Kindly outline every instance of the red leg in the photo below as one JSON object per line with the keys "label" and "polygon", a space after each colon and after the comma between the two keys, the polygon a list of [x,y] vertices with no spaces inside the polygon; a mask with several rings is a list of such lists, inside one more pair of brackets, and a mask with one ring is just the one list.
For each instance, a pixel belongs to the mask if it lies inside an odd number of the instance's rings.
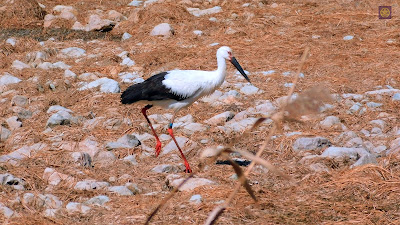
{"label": "red leg", "polygon": [[193,172],[192,171],[190,167],[189,164],[184,155],[175,138],[173,133],[172,126],[172,122],[169,126],[168,131],[169,133],[176,145],[181,154],[182,159],[183,158],[186,169],[185,172],[189,173]]}
{"label": "red leg", "polygon": [[152,107],[152,105],[147,105],[142,109],[142,113],[146,119],[153,133],[154,137],[155,137],[157,142],[156,147],[156,151],[155,153],[157,157],[160,153],[161,149],[161,143],[153,127],[151,122],[147,116],[146,111]]}

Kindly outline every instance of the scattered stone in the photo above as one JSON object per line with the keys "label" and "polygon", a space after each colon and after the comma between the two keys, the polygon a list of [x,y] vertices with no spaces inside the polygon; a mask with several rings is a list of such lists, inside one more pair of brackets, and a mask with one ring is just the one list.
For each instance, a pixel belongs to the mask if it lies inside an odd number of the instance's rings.
{"label": "scattered stone", "polygon": [[198,194],[191,196],[191,198],[189,200],[190,203],[195,204],[200,204],[202,201],[202,196],[199,194]]}
{"label": "scattered stone", "polygon": [[384,104],[380,103],[372,102],[367,102],[366,105],[370,108],[377,108],[382,106]]}
{"label": "scattered stone", "polygon": [[141,193],[142,191],[137,185],[137,184],[129,182],[128,182],[124,185],[135,195]]}
{"label": "scattered stone", "polygon": [[110,186],[112,187],[108,187],[108,191],[113,192],[111,193],[115,193],[121,196],[124,196],[133,195],[133,192],[130,190],[125,186]]}
{"label": "scattered stone", "polygon": [[47,111],[47,113],[52,113],[61,111],[65,111],[69,113],[73,113],[73,111],[64,107],[63,107],[59,105],[53,105],[52,107],[51,105]]}
{"label": "scattered stone", "polygon": [[261,116],[265,117],[269,117],[275,112],[276,108],[270,101],[267,101],[264,103],[256,106],[256,113],[261,114]]}
{"label": "scattered stone", "polygon": [[36,143],[36,144],[29,146],[26,145],[6,155],[1,155],[0,158],[0,163],[5,162],[10,163],[10,164],[15,166],[19,165],[19,161],[23,159],[32,157],[34,156],[40,151],[41,151],[48,148],[47,144],[41,143]]}
{"label": "scattered stone", "polygon": [[94,73],[84,73],[80,75],[77,77],[81,80],[86,81],[93,81],[99,79],[99,77]]}
{"label": "scattered stone", "polygon": [[351,167],[359,166],[367,164],[377,164],[376,157],[363,148],[355,148],[335,147],[329,147],[320,155],[323,157],[327,157],[342,160],[347,157],[356,161]]}
{"label": "scattered stone", "polygon": [[133,6],[137,7],[141,5],[143,2],[144,1],[135,0],[131,1],[128,5],[129,6]]}
{"label": "scattered stone", "polygon": [[85,204],[90,205],[102,206],[106,203],[110,201],[109,197],[108,197],[104,195],[101,195],[93,197],[85,202]]}
{"label": "scattered stone", "polygon": [[60,50],[63,57],[72,58],[78,58],[84,56],[86,53],[87,52],[83,49],[76,47],[71,47]]}
{"label": "scattered stone", "polygon": [[130,134],[126,134],[117,140],[117,142],[108,142],[106,146],[107,149],[110,150],[120,148],[132,148],[140,145],[141,143],[138,138],[134,135]]}
{"label": "scattered stone", "polygon": [[85,27],[85,31],[99,31],[104,32],[112,30],[113,28],[116,24],[114,21],[107,19],[103,19],[98,15],[94,14],[89,16],[88,23]]}
{"label": "scattered stone", "polygon": [[125,157],[122,159],[122,160],[126,162],[128,162],[133,165],[136,166],[134,165],[138,165],[138,162],[136,160],[136,155],[129,155]]}
{"label": "scattered stone", "polygon": [[124,58],[122,62],[121,61],[120,65],[125,66],[126,66],[130,67],[135,65],[135,62],[128,57],[127,57],[125,58]]}
{"label": "scattered stone", "polygon": [[[177,148],[175,143],[172,139],[163,149],[161,153],[161,155],[164,155],[169,153],[173,151],[178,151],[178,148]],[[189,140],[188,138],[184,137],[177,137],[175,138],[177,142],[182,149],[187,149],[184,147]]]}
{"label": "scattered stone", "polygon": [[[193,190],[198,187],[205,186],[215,185],[217,184],[213,181],[203,178],[191,178],[184,184],[179,188],[179,191],[189,191]],[[174,187],[174,188],[179,186],[185,178],[180,178],[180,176],[175,174],[171,174],[166,177],[166,182],[167,186],[169,186]]]}
{"label": "scattered stone", "polygon": [[69,125],[73,119],[72,115],[68,112],[64,110],[61,110],[51,116],[50,117],[47,122],[46,125],[48,127],[53,127],[59,125]]}
{"label": "scattered stone", "polygon": [[324,129],[328,129],[333,127],[334,125],[341,124],[340,119],[338,117],[334,116],[329,116],[324,119],[324,120],[320,122],[321,127]]}
{"label": "scattered stone", "polygon": [[18,83],[22,81],[22,80],[6,72],[1,76],[0,77],[0,86],[6,86],[6,85]]}
{"label": "scattered stone", "polygon": [[330,147],[331,146],[331,142],[326,138],[322,137],[301,137],[296,140],[293,145],[293,150],[298,151],[307,151],[311,150],[312,151],[319,150],[326,147]]}
{"label": "scattered stone", "polygon": [[345,147],[353,147],[351,148],[358,147],[362,147],[363,145],[363,140],[359,137],[355,137],[346,142]]}
{"label": "scattered stone", "polygon": [[0,203],[0,211],[4,216],[6,218],[10,218],[16,215],[16,213],[11,209],[6,206],[2,203]]}
{"label": "scattered stone", "polygon": [[218,13],[222,11],[222,8],[219,6],[215,6],[215,7],[207,9],[201,10],[198,8],[187,8],[187,11],[191,14],[197,17],[203,16],[206,15],[214,14]]}
{"label": "scattered stone", "polygon": [[226,111],[226,112],[221,113],[205,121],[204,122],[211,125],[220,125],[224,123],[229,121],[230,120],[235,116],[234,112],[230,111]]}
{"label": "scattered stone", "polygon": [[391,96],[397,93],[400,93],[400,90],[398,89],[379,89],[381,90],[369,91],[364,93],[368,96],[384,95],[388,95]]}
{"label": "scattered stone", "polygon": [[65,69],[64,76],[66,78],[71,78],[76,79],[77,77],[77,75],[73,72],[71,70],[67,69],[66,71]]}
{"label": "scattered stone", "polygon": [[13,97],[11,101],[12,105],[14,105],[22,107],[26,106],[28,102],[28,98],[25,96],[17,95]]}
{"label": "scattered stone", "polygon": [[7,173],[5,174],[0,174],[0,184],[3,185],[7,185],[12,187],[13,189],[18,190],[25,190],[24,185],[25,187],[26,182],[22,179],[14,177],[12,174]]}
{"label": "scattered stone", "polygon": [[200,30],[194,30],[193,33],[198,36],[202,36],[203,34],[204,33]]}
{"label": "scattered stone", "polygon": [[13,131],[19,128],[20,127],[22,127],[22,123],[18,117],[17,116],[13,116],[9,118],[6,121],[9,128]]}
{"label": "scattered stone", "polygon": [[343,39],[344,40],[351,40],[355,37],[351,35],[346,35],[348,36],[344,36]]}
{"label": "scattered stone", "polygon": [[113,152],[111,151],[100,151],[95,157],[94,159],[95,163],[98,163],[104,166],[107,166],[113,163],[117,158]]}
{"label": "scattered stone", "polygon": [[120,87],[117,81],[104,77],[102,78],[101,78],[89,83],[84,83],[78,90],[80,91],[89,89],[94,88],[100,87],[100,92],[107,93],[119,93],[120,91]]}
{"label": "scattered stone", "polygon": [[75,186],[74,187],[75,190],[100,190],[110,186],[111,185],[107,182],[101,182],[94,180],[83,180],[85,181],[81,181],[77,182]]}
{"label": "scattered stone", "polygon": [[152,170],[152,172],[159,173],[179,173],[185,170],[185,166],[182,164],[175,165],[165,164],[155,166]]}
{"label": "scattered stone", "polygon": [[8,129],[0,125],[0,142],[4,142],[10,137],[11,133],[12,132]]}
{"label": "scattered stone", "polygon": [[310,164],[309,167],[309,168],[315,172],[319,173],[324,172],[330,172],[330,169],[325,165],[321,163],[312,163],[314,164]]}
{"label": "scattered stone", "polygon": [[67,213],[70,214],[76,213],[87,214],[91,209],[90,207],[85,205],[81,203],[75,202],[69,202],[66,206]]}
{"label": "scattered stone", "polygon": [[171,26],[167,23],[161,23],[154,27],[152,31],[150,33],[151,36],[160,36],[169,37],[169,36],[174,34],[174,31]]}
{"label": "scattered stone", "polygon": [[386,122],[382,120],[378,119],[380,120],[374,120],[370,121],[371,126],[372,125],[379,126],[381,129],[385,129],[386,126]]}
{"label": "scattered stone", "polygon": [[61,181],[63,181],[71,186],[74,182],[74,178],[65,174],[60,173],[55,170],[56,169],[50,168],[46,168],[43,175],[43,179],[49,183],[49,184],[54,186],[58,185]]}
{"label": "scattered stone", "polygon": [[22,62],[18,60],[16,60],[12,63],[12,67],[15,69],[20,70],[26,69],[31,67],[29,65]]}
{"label": "scattered stone", "polygon": [[202,132],[206,130],[207,129],[205,125],[198,123],[190,123],[186,125],[183,128],[183,132],[187,135],[191,135],[195,133],[196,132]]}
{"label": "scattered stone", "polygon": [[6,40],[6,44],[7,43],[14,47],[16,44],[16,40],[13,38],[9,38]]}
{"label": "scattered stone", "polygon": [[392,101],[400,101],[400,93],[395,93],[392,97]]}
{"label": "scattered stone", "polygon": [[259,89],[259,88],[256,87],[252,85],[246,85],[244,86],[240,89],[240,91],[241,93],[247,95],[251,95],[261,93]]}
{"label": "scattered stone", "polygon": [[132,36],[132,35],[126,32],[122,35],[122,40],[126,40],[131,38]]}

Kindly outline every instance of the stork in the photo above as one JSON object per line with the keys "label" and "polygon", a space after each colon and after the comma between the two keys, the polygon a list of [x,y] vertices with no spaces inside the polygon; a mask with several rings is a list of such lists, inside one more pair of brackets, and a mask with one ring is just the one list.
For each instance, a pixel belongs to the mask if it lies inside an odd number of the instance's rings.
{"label": "stork", "polygon": [[154,106],[159,106],[163,108],[175,110],[168,126],[168,132],[177,146],[186,167],[186,172],[191,173],[192,171],[189,164],[175,138],[172,129],[174,120],[176,115],[180,110],[189,106],[203,96],[210,95],[221,86],[226,76],[226,60],[230,61],[249,83],[250,81],[241,66],[233,55],[231,48],[224,46],[218,49],[216,54],[218,66],[217,70],[211,71],[189,70],[173,70],[156,74],[141,83],[132,85],[125,90],[121,96],[121,104],[143,103],[145,105],[141,111],[148,123],[156,140],[155,154],[158,156],[161,150],[161,143],[147,115],[146,111]]}

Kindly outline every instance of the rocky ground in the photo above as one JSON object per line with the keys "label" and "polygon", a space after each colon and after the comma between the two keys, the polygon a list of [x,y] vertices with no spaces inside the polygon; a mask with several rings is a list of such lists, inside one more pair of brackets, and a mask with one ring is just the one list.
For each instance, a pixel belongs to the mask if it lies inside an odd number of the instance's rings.
{"label": "rocky ground", "polygon": [[[154,156],[155,141],[138,105],[121,105],[120,93],[130,85],[140,82],[158,72],[177,68],[211,70],[216,68],[215,52],[220,46],[229,45],[254,84],[248,84],[230,64],[227,79],[219,90],[179,113],[174,125],[175,134],[196,174],[152,219],[152,224],[202,224],[214,208],[223,202],[232,191],[238,179],[231,166],[214,162],[200,169],[200,154],[204,149],[232,144],[234,149],[246,150],[255,153],[265,140],[274,123],[270,118],[247,136],[241,136],[261,117],[268,118],[280,109],[290,88],[305,47],[310,46],[310,53],[295,88],[294,102],[298,99],[297,111],[302,115],[308,103],[300,95],[314,86],[330,92],[331,99],[320,107],[317,114],[303,116],[297,121],[287,121],[279,127],[262,157],[292,179],[285,180],[258,164],[249,176],[249,182],[258,199],[256,204],[243,188],[217,222],[226,224],[400,224],[400,166],[398,162],[400,151],[399,109],[400,94],[399,20],[395,13],[400,11],[397,1],[388,1],[395,14],[391,20],[378,20],[379,1],[362,2],[349,0],[333,1],[280,1],[250,0],[246,1],[198,0],[97,1],[1,0],[0,6],[0,218],[6,224],[131,224],[144,223],[147,217],[178,183],[187,177],[177,149],[165,131],[172,112],[158,109],[148,111],[163,144],[162,152],[158,158]],[[242,155],[232,154],[238,161],[247,162]],[[311,92],[317,100],[321,92]]]}

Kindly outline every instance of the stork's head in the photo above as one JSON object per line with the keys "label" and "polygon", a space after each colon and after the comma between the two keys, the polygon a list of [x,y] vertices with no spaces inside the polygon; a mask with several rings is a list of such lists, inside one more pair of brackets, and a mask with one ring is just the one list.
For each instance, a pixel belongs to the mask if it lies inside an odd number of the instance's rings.
{"label": "stork's head", "polygon": [[226,46],[221,46],[217,51],[217,58],[220,57],[222,57],[227,60],[231,62],[235,67],[242,75],[247,81],[251,83],[250,80],[242,68],[239,63],[233,55],[231,48],[230,48]]}

